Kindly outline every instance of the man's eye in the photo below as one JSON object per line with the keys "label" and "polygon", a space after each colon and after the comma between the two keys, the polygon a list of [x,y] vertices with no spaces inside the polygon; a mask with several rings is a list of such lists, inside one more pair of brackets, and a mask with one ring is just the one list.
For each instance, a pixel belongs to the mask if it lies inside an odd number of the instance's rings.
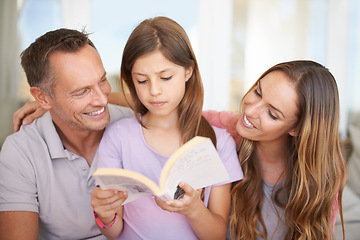
{"label": "man's eye", "polygon": [[74,94],[76,97],[80,97],[86,94],[89,90],[85,89],[83,90],[78,92]]}

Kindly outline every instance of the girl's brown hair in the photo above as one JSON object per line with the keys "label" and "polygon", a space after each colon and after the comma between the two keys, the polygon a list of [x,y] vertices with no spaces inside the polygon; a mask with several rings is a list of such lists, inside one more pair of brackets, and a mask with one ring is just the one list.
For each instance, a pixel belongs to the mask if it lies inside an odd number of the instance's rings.
{"label": "girl's brown hair", "polygon": [[[274,203],[284,209],[284,216],[288,229],[286,239],[332,239],[333,204],[338,204],[343,227],[342,204],[342,192],[345,184],[346,174],[345,163],[340,150],[339,139],[339,96],[336,81],[330,72],[323,66],[312,61],[293,61],[278,64],[268,70],[260,77],[258,81],[271,72],[280,71],[286,74],[294,84],[298,93],[298,122],[296,128],[297,135],[291,138],[288,147],[288,160],[285,172],[285,179],[282,186],[275,194]],[[257,234],[266,240],[267,234],[261,212],[263,197],[263,182],[259,168],[256,163],[256,143],[248,139],[242,139],[239,145],[239,155],[244,174],[244,178],[232,189],[233,211],[230,222],[233,237],[237,239],[255,239]],[[280,201],[279,194],[285,195],[285,200]],[[259,231],[258,224],[264,229],[263,234]],[[256,86],[257,81],[249,92]]]}
{"label": "girl's brown hair", "polygon": [[132,32],[125,46],[123,53],[121,69],[121,85],[124,90],[124,83],[129,90],[134,102],[133,109],[140,124],[142,124],[140,117],[149,111],[138,99],[133,81],[131,72],[136,59],[144,55],[152,52],[158,50],[170,61],[187,69],[193,66],[193,74],[187,82],[184,96],[178,107],[180,129],[182,134],[182,143],[186,142],[195,136],[199,135],[211,138],[216,147],[216,139],[214,131],[211,126],[202,115],[203,100],[204,96],[202,81],[199,71],[198,64],[191,46],[188,36],[182,27],[174,21],[166,17],[157,17],[155,18],[147,19],[140,23]]}

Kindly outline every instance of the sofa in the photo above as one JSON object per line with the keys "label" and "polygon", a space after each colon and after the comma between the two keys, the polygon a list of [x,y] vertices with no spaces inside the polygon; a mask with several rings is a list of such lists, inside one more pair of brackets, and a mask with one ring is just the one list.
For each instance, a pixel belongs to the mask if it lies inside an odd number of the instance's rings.
{"label": "sofa", "polygon": [[[346,240],[360,240],[360,117],[358,117],[357,120],[349,125],[349,139],[342,140],[342,148],[343,154],[347,162],[347,182],[343,192],[342,204],[343,208],[343,212],[345,228],[345,234]],[[342,234],[342,230],[341,226],[340,217],[338,216],[335,226],[334,233],[335,240],[339,240],[343,239]]]}

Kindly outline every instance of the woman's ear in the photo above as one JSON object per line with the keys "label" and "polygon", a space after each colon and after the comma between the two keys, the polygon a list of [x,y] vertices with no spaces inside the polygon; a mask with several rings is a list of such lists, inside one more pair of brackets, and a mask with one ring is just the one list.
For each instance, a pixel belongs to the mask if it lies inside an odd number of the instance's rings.
{"label": "woman's ear", "polygon": [[193,73],[194,67],[195,66],[192,66],[186,69],[186,74],[185,72],[186,76],[185,74],[186,81],[184,82],[187,82],[189,80]]}
{"label": "woman's ear", "polygon": [[295,129],[291,129],[293,130],[289,131],[289,135],[294,136],[292,137],[297,136],[298,136],[297,131]]}
{"label": "woman's ear", "polygon": [[37,102],[38,102],[43,109],[48,110],[52,108],[51,101],[52,98],[46,93],[42,90],[37,87],[31,87],[30,90],[31,95],[32,95]]}

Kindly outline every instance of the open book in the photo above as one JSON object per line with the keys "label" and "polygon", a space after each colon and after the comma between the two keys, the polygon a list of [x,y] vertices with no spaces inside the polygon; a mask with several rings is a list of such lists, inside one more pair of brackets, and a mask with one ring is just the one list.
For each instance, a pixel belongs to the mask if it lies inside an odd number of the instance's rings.
{"label": "open book", "polygon": [[157,196],[164,200],[177,199],[181,197],[183,193],[182,189],[178,187],[179,182],[183,181],[191,185],[194,189],[198,189],[226,181],[230,178],[226,169],[211,140],[208,138],[196,136],[181,147],[168,159],[163,168],[159,179],[159,183],[154,182],[142,174],[129,170],[118,168],[100,168],[95,171],[93,175],[97,183],[103,189],[116,189],[128,192],[128,197],[124,204],[135,200],[142,197],[153,195]]}

